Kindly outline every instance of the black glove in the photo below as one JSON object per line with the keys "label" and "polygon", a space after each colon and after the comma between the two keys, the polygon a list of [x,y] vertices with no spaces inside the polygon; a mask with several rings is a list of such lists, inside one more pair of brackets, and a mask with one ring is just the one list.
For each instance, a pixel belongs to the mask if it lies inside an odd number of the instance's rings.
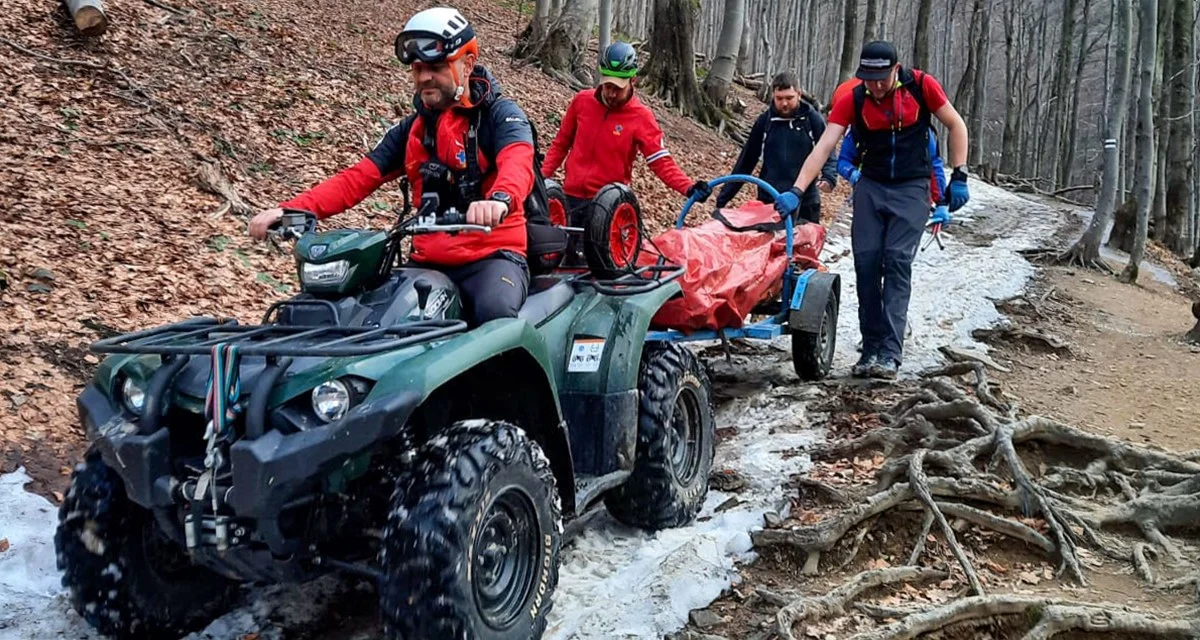
{"label": "black glove", "polygon": [[698,203],[703,203],[712,195],[712,189],[706,181],[701,180],[694,183],[688,190],[685,195],[690,198],[695,196]]}

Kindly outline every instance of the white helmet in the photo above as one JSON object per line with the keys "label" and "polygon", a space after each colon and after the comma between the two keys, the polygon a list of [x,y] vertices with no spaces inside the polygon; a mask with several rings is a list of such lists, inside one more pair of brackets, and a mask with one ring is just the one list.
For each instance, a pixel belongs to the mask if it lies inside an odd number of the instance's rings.
{"label": "white helmet", "polygon": [[406,65],[418,60],[429,63],[455,60],[468,52],[478,53],[478,46],[474,29],[467,20],[458,10],[447,7],[435,7],[420,12],[411,17],[395,40],[395,54]]}

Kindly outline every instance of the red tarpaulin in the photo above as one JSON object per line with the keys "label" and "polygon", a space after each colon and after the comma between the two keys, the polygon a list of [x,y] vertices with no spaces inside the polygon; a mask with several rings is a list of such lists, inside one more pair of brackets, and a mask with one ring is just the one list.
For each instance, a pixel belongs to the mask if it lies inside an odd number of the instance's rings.
{"label": "red tarpaulin", "polygon": [[[756,305],[778,295],[787,265],[785,232],[735,231],[715,219],[694,227],[668,230],[656,237],[639,258],[639,265],[654,264],[660,252],[671,263],[682,265],[686,270],[679,280],[684,296],[667,302],[653,318],[653,326],[688,331],[742,327],[744,319]],[[825,228],[819,224],[803,223],[794,229],[794,260],[800,264],[825,270],[818,260],[825,238]],[[753,201],[735,209],[721,209],[722,214],[733,227],[778,223],[779,217],[771,205]]]}

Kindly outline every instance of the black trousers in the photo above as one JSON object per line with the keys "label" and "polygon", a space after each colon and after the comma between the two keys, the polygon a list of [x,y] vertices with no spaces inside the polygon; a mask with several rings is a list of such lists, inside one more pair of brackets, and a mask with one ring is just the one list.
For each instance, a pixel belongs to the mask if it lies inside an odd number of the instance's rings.
{"label": "black trousers", "polygon": [[[592,210],[592,199],[578,198],[567,195],[566,200],[568,226],[584,229]],[[568,233],[568,247],[563,266],[583,266],[586,262],[582,254],[582,234]]]}
{"label": "black trousers", "polygon": [[470,326],[474,327],[494,319],[515,317],[527,298],[530,275],[525,259],[515,254],[504,253],[458,267],[434,267],[447,275],[457,286],[464,305],[464,317]]}

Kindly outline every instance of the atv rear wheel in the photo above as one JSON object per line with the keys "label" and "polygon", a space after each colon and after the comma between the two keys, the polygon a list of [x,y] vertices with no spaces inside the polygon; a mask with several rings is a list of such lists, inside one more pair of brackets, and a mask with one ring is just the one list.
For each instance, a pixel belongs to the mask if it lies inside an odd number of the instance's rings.
{"label": "atv rear wheel", "polygon": [[420,449],[414,463],[397,479],[380,558],[383,573],[380,594],[385,636],[392,640],[419,638],[472,638],[480,640],[531,640],[542,637],[557,580],[561,530],[561,504],[549,462],[539,446],[517,427],[502,421],[459,421]]}
{"label": "atv rear wheel", "polygon": [[627,482],[606,495],[606,507],[616,519],[628,525],[650,530],[655,530],[686,525],[695,518],[704,502],[715,449],[715,426],[709,377],[693,353],[679,344],[646,345],[639,376],[639,413],[637,449],[634,470]]}
{"label": "atv rear wheel", "polygon": [[800,379],[807,381],[816,381],[825,378],[831,369],[836,347],[836,329],[838,313],[838,298],[829,294],[817,331],[791,330],[792,356],[794,368]]}
{"label": "atv rear wheel", "polygon": [[583,248],[587,265],[592,274],[601,279],[611,279],[636,270],[636,262],[642,248],[643,232],[640,209],[633,192],[624,184],[614,183],[604,187],[596,194],[585,227]]}
{"label": "atv rear wheel", "polygon": [[235,584],[203,567],[193,565],[183,550],[157,530],[152,514],[127,498],[119,476],[101,460],[99,453],[91,452],[73,473],[71,483],[59,513],[59,524],[55,536],[58,568],[63,571],[62,585],[69,589],[71,602],[75,611],[102,634],[119,638],[176,638],[203,627],[226,608],[234,594]]}

